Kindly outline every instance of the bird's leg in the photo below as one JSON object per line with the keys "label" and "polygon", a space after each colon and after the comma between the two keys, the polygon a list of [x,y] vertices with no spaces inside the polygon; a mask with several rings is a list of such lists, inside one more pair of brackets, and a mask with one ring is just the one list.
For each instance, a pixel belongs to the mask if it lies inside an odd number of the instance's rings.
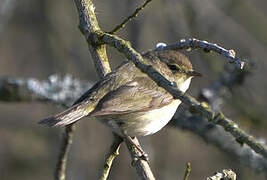
{"label": "bird's leg", "polygon": [[148,155],[144,152],[140,146],[141,145],[136,144],[134,141],[132,137],[128,136],[123,133],[124,134],[124,138],[128,140],[135,148],[136,146],[136,148],[141,154],[141,156],[139,158],[143,160],[148,161]]}

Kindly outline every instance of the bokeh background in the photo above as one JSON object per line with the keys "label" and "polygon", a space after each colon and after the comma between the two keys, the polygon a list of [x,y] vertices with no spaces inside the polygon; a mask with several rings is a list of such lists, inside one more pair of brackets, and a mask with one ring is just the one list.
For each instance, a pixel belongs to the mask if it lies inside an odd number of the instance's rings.
{"label": "bokeh background", "polygon": [[[267,1],[260,0],[155,0],[144,11],[123,30],[119,32],[120,36],[130,41],[135,48],[141,52],[149,49],[153,49],[158,42],[173,43],[183,38],[193,37],[215,43],[236,51],[238,56],[247,59],[255,64],[255,68],[242,84],[231,90],[231,96],[226,96],[222,108],[225,114],[236,121],[247,132],[264,142],[267,138],[267,123],[266,119],[267,97],[267,65],[266,61],[267,53]],[[70,74],[77,78],[93,83],[98,80],[86,43],[78,28],[78,16],[73,1],[33,0],[0,0],[0,77],[19,77],[28,78],[32,77],[44,80],[53,74],[65,75]],[[37,124],[40,119],[62,110],[62,107],[46,103],[35,102],[29,103],[0,102],[0,179],[5,180],[30,179],[48,180],[53,178],[56,160],[59,149],[62,129],[51,129],[43,127]],[[193,133],[166,126],[164,129],[152,136],[140,138],[144,148],[150,156],[151,166],[157,179],[182,179],[184,175],[186,162],[191,161],[192,171],[190,179],[203,179],[222,169],[231,168],[237,173],[239,179],[247,180],[252,179],[262,180],[267,178],[266,174],[254,170],[244,165],[213,145],[207,143]],[[92,119],[78,123],[67,169],[67,179],[98,179],[107,152],[112,141],[112,136],[110,130],[100,123]],[[188,54],[196,70],[202,73],[203,77],[194,80],[189,91],[190,95],[197,96],[200,90],[215,82],[223,71],[226,61],[223,57],[213,54],[206,54],[200,51],[194,51]],[[96,11],[101,28],[107,32],[118,24],[139,6],[144,1],[128,0],[95,0]],[[130,157],[124,144],[121,149],[121,154],[114,164],[111,174],[110,179],[138,179],[134,169],[130,165]],[[112,48],[108,48],[108,52],[113,68],[125,58]]]}

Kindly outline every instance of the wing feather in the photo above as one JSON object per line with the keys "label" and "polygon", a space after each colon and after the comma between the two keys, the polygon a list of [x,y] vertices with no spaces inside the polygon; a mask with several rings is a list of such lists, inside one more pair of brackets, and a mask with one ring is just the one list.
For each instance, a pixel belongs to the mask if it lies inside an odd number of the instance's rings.
{"label": "wing feather", "polygon": [[78,104],[77,104],[62,112],[54,116],[49,117],[39,122],[40,124],[44,124],[50,126],[50,127],[59,126],[64,126],[72,123],[77,121],[82,118],[88,115],[90,111],[85,109],[87,105],[86,103],[82,102]]}
{"label": "wing feather", "polygon": [[156,83],[146,76],[136,77],[132,80],[116,89],[104,95],[99,102],[88,99],[93,91],[88,92],[86,97],[76,102],[76,104],[68,109],[59,114],[50,117],[43,120],[38,123],[45,124],[52,127],[57,126],[64,126],[73,123],[86,116],[96,116],[118,114],[123,114],[135,112],[146,111],[156,109],[167,105],[173,101],[173,97],[162,88],[156,85]]}
{"label": "wing feather", "polygon": [[91,116],[109,115],[114,114],[121,114],[145,111],[156,109],[167,105],[173,101],[173,97],[161,87],[157,86],[157,84],[148,77],[138,77],[117,89],[107,94],[101,99],[96,108],[90,115]]}

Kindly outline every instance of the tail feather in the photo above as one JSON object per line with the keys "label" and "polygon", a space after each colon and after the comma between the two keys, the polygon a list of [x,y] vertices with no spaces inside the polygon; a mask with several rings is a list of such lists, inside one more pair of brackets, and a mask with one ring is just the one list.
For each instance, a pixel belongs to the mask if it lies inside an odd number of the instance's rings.
{"label": "tail feather", "polygon": [[88,115],[89,114],[84,107],[80,106],[76,105],[78,106],[74,106],[66,110],[61,113],[42,120],[38,123],[41,124],[47,125],[51,127],[61,126],[65,126],[75,122],[84,117]]}

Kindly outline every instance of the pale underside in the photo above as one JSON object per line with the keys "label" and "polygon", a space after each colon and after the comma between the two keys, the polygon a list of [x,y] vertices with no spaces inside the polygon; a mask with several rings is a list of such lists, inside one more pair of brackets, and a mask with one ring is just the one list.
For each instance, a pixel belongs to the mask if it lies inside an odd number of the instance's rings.
{"label": "pale underside", "polygon": [[[173,97],[163,89],[157,86],[154,82],[152,84],[150,78],[146,77],[141,77],[143,78],[136,81],[130,82],[109,94],[106,95],[99,103],[95,111],[90,114],[90,116],[94,116],[102,122],[112,128],[114,132],[122,136],[124,135],[133,136],[144,136],[149,135],[155,133],[164,127],[171,119],[175,113],[181,101],[173,99]],[[190,84],[191,78],[189,78],[182,84],[177,85],[181,91],[185,92],[188,88]]]}

